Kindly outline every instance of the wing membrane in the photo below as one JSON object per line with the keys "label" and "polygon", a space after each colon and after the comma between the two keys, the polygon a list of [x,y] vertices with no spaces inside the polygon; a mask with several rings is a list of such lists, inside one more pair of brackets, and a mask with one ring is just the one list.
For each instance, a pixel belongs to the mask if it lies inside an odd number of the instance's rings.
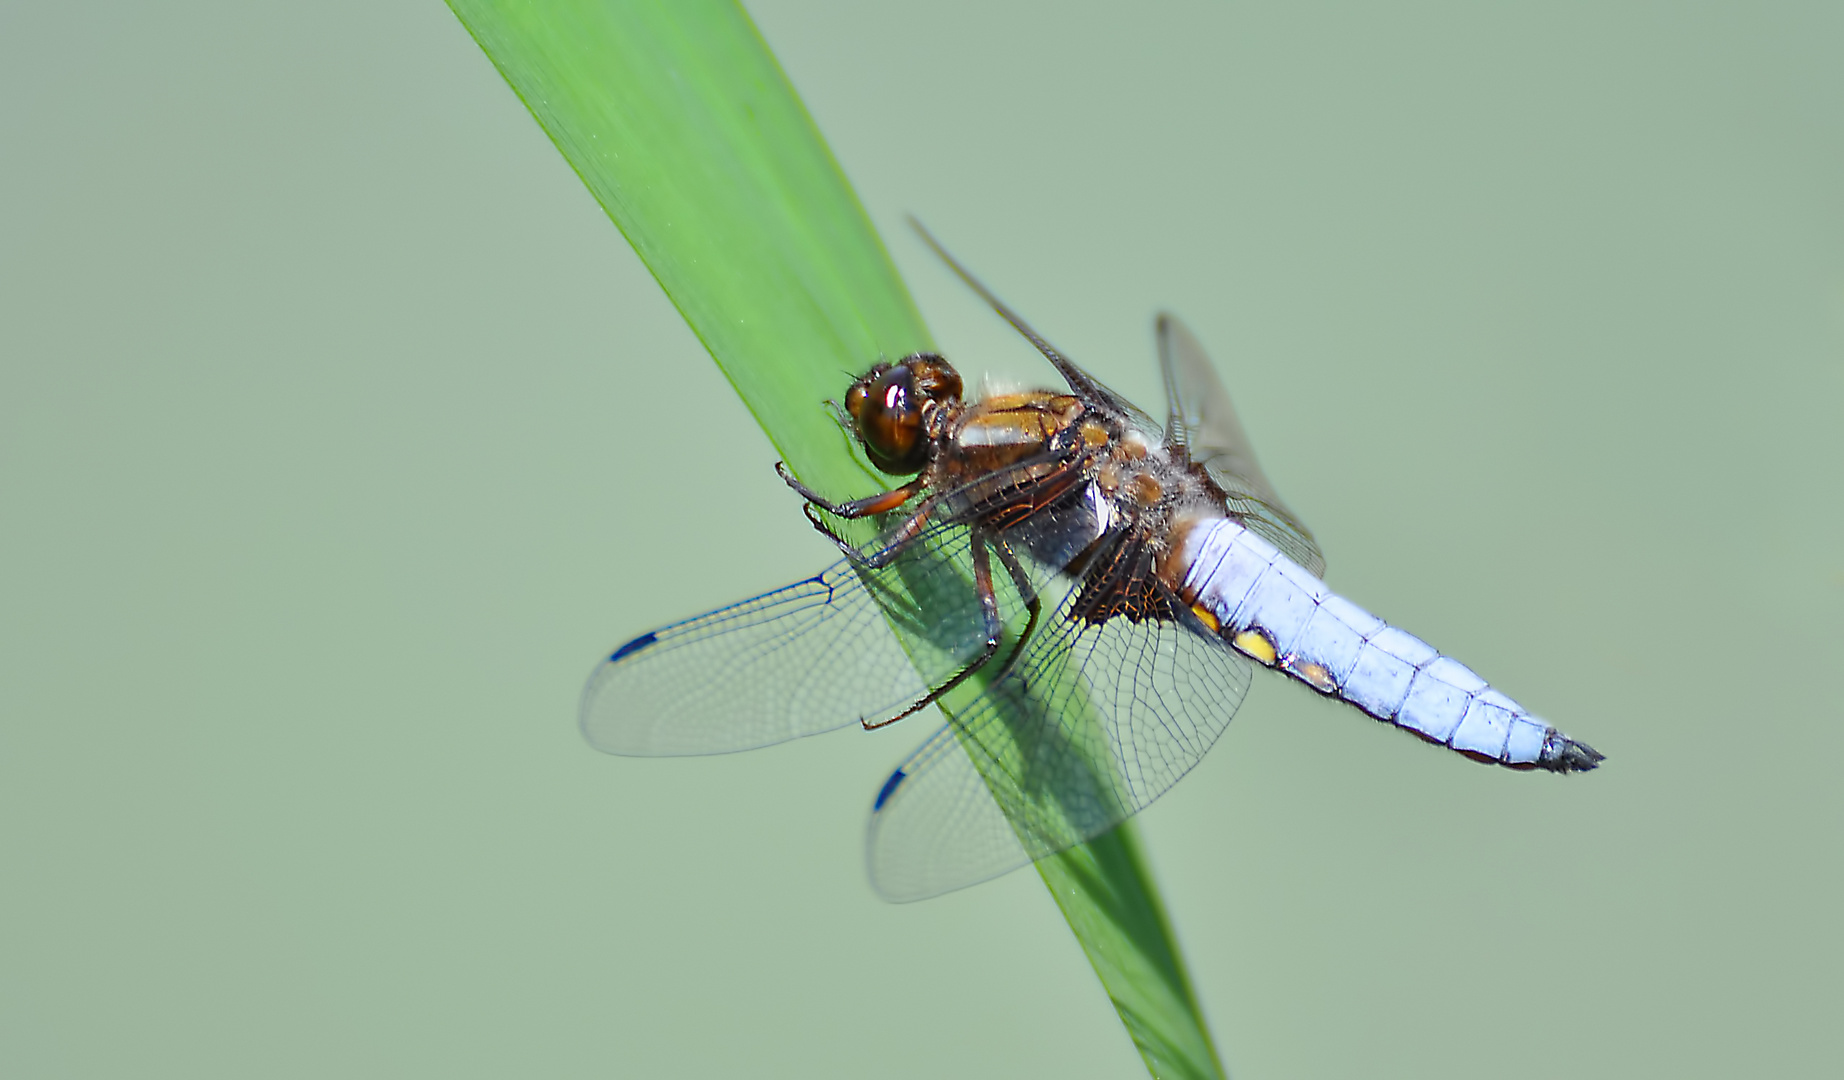
{"label": "wing membrane", "polygon": [[1080,590],[1064,577],[1057,606],[1014,666],[905,761],[880,792],[869,826],[867,853],[872,882],[887,900],[918,900],[982,881],[1105,832],[1161,795],[1196,764],[1225,728],[1247,692],[1251,665],[1197,625],[1115,617],[1097,625],[1068,617]]}
{"label": "wing membrane", "polygon": [[916,218],[910,217],[910,223],[924,241],[948,267],[1052,364],[1077,396],[1098,402],[1140,424],[1150,432],[1158,429],[1151,419],[1130,402],[1063,355],[951,255],[939,241]]}
{"label": "wing membrane", "polygon": [[1162,312],[1155,323],[1158,348],[1170,410],[1166,436],[1169,444],[1185,447],[1193,462],[1200,464],[1225,493],[1230,511],[1316,576],[1323,576],[1324,557],[1305,525],[1286,507],[1261,469],[1250,442],[1234,410],[1228,392],[1198,340],[1175,316]]}
{"label": "wing membrane", "polygon": [[963,528],[935,528],[887,567],[864,571],[843,560],[815,577],[647,634],[620,648],[591,675],[581,703],[580,722],[585,738],[598,749],[622,755],[661,756],[713,754],[745,750],[895,715],[975,658],[984,646],[983,625],[970,579],[969,533]]}

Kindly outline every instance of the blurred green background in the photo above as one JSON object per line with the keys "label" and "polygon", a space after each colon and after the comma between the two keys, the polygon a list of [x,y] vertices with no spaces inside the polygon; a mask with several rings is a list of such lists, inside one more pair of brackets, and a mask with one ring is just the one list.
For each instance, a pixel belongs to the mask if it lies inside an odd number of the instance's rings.
{"label": "blurred green background", "polygon": [[[861,824],[877,784],[929,724],[695,761],[605,758],[577,737],[575,696],[598,655],[641,630],[810,573],[830,557],[773,474],[769,445],[624,242],[450,13],[438,3],[218,3],[0,6],[0,1012],[0,1070],[11,1076],[1143,1076],[1132,1047],[1036,875],[1024,873],[919,906],[877,902],[860,869]],[[1238,1077],[1801,1075],[1833,1070],[1842,960],[1844,541],[1844,9],[1835,4],[1067,4],[758,2],[749,6],[888,240],[941,344],[965,371],[1042,384],[1050,372],[901,228],[913,211],[1066,352],[1156,411],[1150,316],[1166,306],[1188,319],[1222,366],[1271,477],[1320,537],[1334,587],[1448,651],[1610,758],[1590,777],[1516,776],[1443,755],[1277,679],[1260,680],[1217,751],[1141,821],[1224,1061]]]}

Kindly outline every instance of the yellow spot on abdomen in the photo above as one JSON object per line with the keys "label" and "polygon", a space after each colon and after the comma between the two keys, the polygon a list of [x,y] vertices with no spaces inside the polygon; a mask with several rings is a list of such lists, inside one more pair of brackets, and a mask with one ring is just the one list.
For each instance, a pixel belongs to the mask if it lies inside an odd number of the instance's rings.
{"label": "yellow spot on abdomen", "polygon": [[1213,634],[1220,632],[1220,622],[1214,614],[1202,605],[1193,605],[1191,611]]}
{"label": "yellow spot on abdomen", "polygon": [[1277,653],[1274,645],[1268,637],[1256,628],[1238,632],[1231,642],[1237,649],[1266,666],[1272,666],[1276,663]]}

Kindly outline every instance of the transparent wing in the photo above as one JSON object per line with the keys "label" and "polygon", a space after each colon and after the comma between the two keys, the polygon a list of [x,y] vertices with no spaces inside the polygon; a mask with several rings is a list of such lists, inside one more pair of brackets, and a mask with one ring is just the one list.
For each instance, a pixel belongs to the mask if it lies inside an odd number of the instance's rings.
{"label": "transparent wing", "polygon": [[817,576],[719,610],[645,634],[618,649],[592,673],[581,700],[580,724],[587,741],[605,752],[639,756],[701,755],[740,751],[896,715],[978,655],[984,645],[984,626],[972,586],[967,529],[935,528],[886,568],[862,571],[843,560]]}
{"label": "transparent wing", "polygon": [[1175,316],[1162,312],[1155,321],[1160,362],[1171,412],[1166,431],[1167,443],[1185,448],[1193,462],[1201,464],[1226,495],[1229,510],[1315,576],[1323,577],[1324,557],[1305,525],[1286,507],[1262,471],[1218,373],[1194,335]]}
{"label": "transparent wing", "polygon": [[910,223],[924,241],[949,268],[1051,363],[1078,397],[1106,406],[1152,433],[1158,432],[1157,425],[1145,413],[1062,354],[952,256],[918,220],[911,216]]}
{"label": "transparent wing", "polygon": [[1082,590],[1063,578],[1060,598],[1015,665],[904,762],[878,793],[867,838],[870,877],[880,894],[893,901],[918,900],[982,881],[1099,835],[1152,802],[1194,766],[1222,732],[1245,696],[1253,667],[1193,622],[1108,620],[1098,625],[1069,617]]}

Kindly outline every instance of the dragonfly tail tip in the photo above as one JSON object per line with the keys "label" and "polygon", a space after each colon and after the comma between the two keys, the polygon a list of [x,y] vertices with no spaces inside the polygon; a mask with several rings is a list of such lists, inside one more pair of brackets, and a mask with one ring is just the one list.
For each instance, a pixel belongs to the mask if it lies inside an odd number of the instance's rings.
{"label": "dragonfly tail tip", "polygon": [[1552,732],[1544,747],[1539,764],[1542,768],[1559,773],[1587,772],[1594,769],[1604,760],[1606,756],[1584,743],[1573,740],[1559,733]]}

